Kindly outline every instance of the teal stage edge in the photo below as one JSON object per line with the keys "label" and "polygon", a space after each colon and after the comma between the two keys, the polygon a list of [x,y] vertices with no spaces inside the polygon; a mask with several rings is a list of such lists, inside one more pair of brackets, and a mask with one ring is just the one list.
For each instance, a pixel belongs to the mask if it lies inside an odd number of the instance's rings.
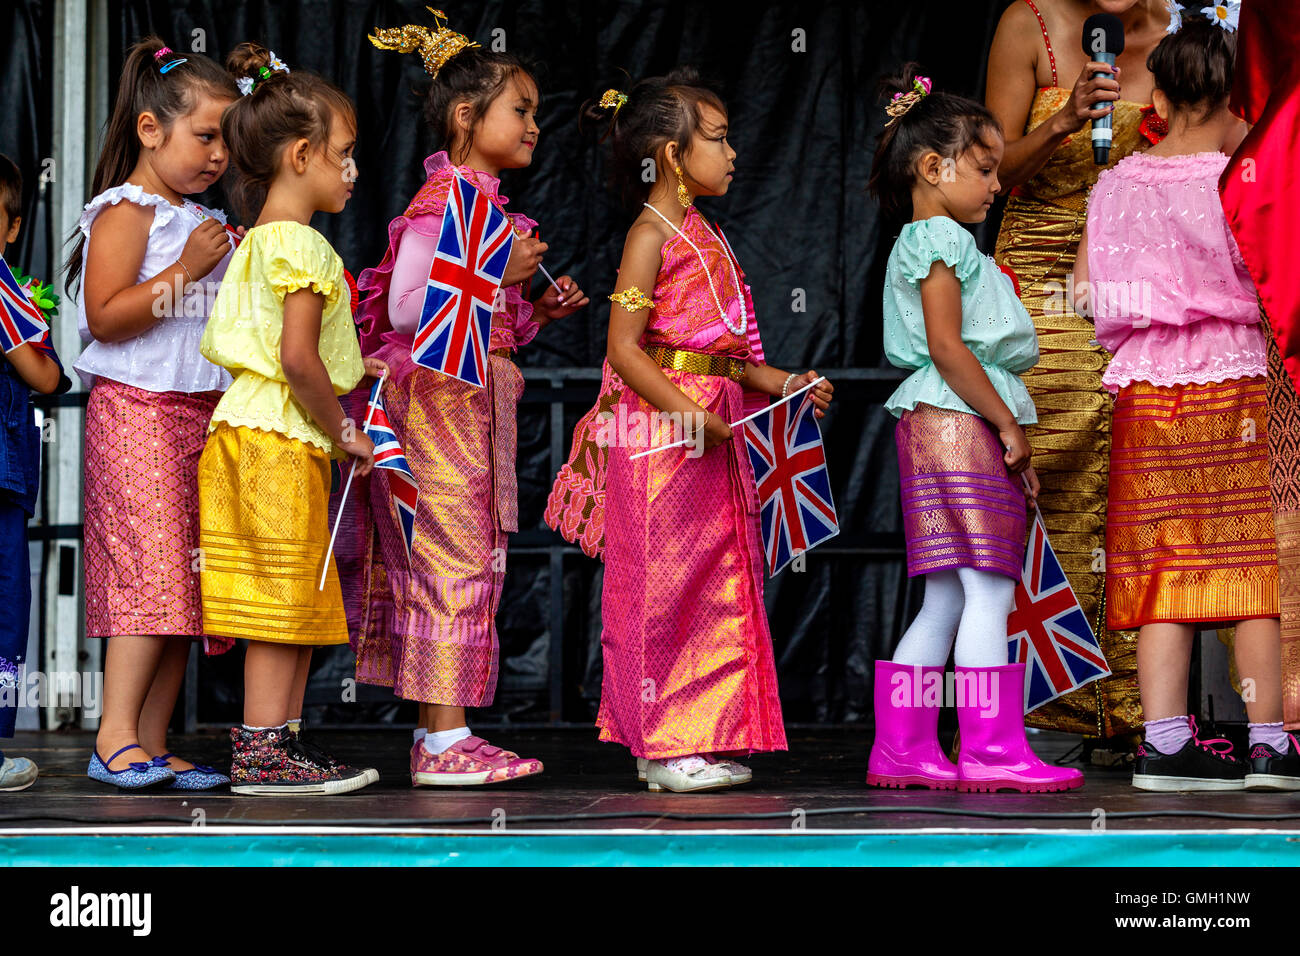
{"label": "teal stage edge", "polygon": [[1039,830],[779,831],[536,831],[458,831],[230,828],[166,828],[122,830],[0,831],[0,866],[121,866],[137,859],[149,866],[667,866],[699,865],[766,866],[1178,866],[1218,867],[1293,866],[1300,864],[1300,845],[1295,831],[1245,829],[1210,831],[1162,830]]}

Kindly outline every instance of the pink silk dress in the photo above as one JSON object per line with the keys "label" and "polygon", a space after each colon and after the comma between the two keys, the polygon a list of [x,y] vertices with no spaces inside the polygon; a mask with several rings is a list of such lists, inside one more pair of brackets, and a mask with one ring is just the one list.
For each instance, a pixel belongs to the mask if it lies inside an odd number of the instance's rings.
{"label": "pink silk dress", "polygon": [[[359,307],[362,353],[386,361],[391,373],[382,391],[387,413],[420,489],[409,559],[388,485],[389,472],[376,468],[368,483],[373,525],[362,566],[364,605],[354,637],[359,682],[391,687],[403,699],[455,706],[488,706],[494,698],[498,668],[498,643],[495,619],[504,578],[507,532],[518,531],[516,474],[517,404],[523,390],[523,376],[507,355],[533,338],[538,328],[522,284],[504,289],[503,309],[493,315],[487,387],[479,388],[411,362],[411,343],[455,168],[504,211],[497,178],[466,167],[453,167],[444,151],[426,159],[427,180],[404,214],[389,224],[389,249],[378,268],[364,270],[357,285],[366,298]],[[517,230],[532,230],[537,223],[521,214],[508,214]]]}
{"label": "pink silk dress", "polygon": [[[600,740],[624,744],[635,756],[658,759],[701,753],[739,754],[786,749],[770,634],[763,601],[762,547],[755,482],[740,428],[730,442],[691,458],[685,449],[672,449],[634,460],[629,456],[646,447],[630,427],[628,442],[611,442],[603,480],[605,573],[602,600],[604,677],[599,715]],[[720,320],[703,265],[679,234],[665,243],[642,347],[660,346],[763,362],[750,303],[748,335],[736,335]],[[735,282],[744,280],[729,249],[714,239],[692,206],[681,228],[702,252],[715,288],[734,325],[740,311]],[[723,377],[665,369],[670,380],[700,406],[729,422],[745,415],[746,393],[736,381]],[[671,442],[672,424],[658,421],[656,408],[624,386],[612,410],[630,422],[649,415],[648,436],[653,445]]]}

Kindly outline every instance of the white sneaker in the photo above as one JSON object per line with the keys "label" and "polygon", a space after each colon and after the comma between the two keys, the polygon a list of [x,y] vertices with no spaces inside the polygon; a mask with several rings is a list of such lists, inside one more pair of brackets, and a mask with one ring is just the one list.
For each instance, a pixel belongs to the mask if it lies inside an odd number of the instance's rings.
{"label": "white sneaker", "polygon": [[0,792],[12,792],[24,790],[32,785],[38,777],[38,768],[30,759],[23,757],[12,758],[4,757],[0,764]]}
{"label": "white sneaker", "polygon": [[722,764],[707,761],[703,756],[694,755],[663,760],[648,760],[646,766],[646,781],[651,792],[667,790],[677,792],[703,791],[727,788],[732,785],[730,775]]}
{"label": "white sneaker", "polygon": [[[733,786],[746,784],[752,782],[752,770],[739,762],[729,759],[716,760],[717,765],[724,767],[727,771]],[[646,768],[648,762],[646,758],[637,758],[637,765],[638,781],[647,783],[647,775]]]}

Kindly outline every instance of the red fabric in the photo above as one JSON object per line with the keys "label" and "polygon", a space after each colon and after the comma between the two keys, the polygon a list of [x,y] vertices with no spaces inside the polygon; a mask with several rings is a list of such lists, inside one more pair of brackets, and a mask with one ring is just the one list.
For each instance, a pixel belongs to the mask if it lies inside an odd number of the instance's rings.
{"label": "red fabric", "polygon": [[1300,187],[1295,174],[1294,145],[1300,141],[1300,60],[1295,55],[1300,46],[1300,21],[1288,0],[1252,0],[1241,8],[1231,109],[1253,127],[1225,169],[1219,184],[1225,214],[1265,307],[1288,374],[1300,386],[1300,284],[1290,274],[1300,256]]}

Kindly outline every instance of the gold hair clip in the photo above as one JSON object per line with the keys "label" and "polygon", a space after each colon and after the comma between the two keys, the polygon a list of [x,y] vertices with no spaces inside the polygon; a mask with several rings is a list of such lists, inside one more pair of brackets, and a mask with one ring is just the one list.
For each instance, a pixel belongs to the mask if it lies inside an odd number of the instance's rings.
{"label": "gold hair clip", "polygon": [[905,92],[895,93],[890,102],[886,107],[886,112],[892,118],[885,124],[887,128],[892,125],[932,91],[932,82],[930,78],[916,75],[913,80],[913,88]]}
{"label": "gold hair clip", "polygon": [[638,288],[633,286],[618,292],[611,294],[608,298],[630,313],[653,308],[655,303]]}
{"label": "gold hair clip", "polygon": [[426,72],[434,78],[450,59],[467,48],[476,48],[480,45],[448,28],[445,12],[426,7],[438,23],[434,30],[422,26],[409,24],[403,27],[378,29],[367,38],[378,49],[409,53],[418,51],[422,58]]}
{"label": "gold hair clip", "polygon": [[611,88],[602,95],[599,101],[599,107],[603,109],[613,109],[615,118],[620,109],[628,101],[628,96],[616,89]]}

